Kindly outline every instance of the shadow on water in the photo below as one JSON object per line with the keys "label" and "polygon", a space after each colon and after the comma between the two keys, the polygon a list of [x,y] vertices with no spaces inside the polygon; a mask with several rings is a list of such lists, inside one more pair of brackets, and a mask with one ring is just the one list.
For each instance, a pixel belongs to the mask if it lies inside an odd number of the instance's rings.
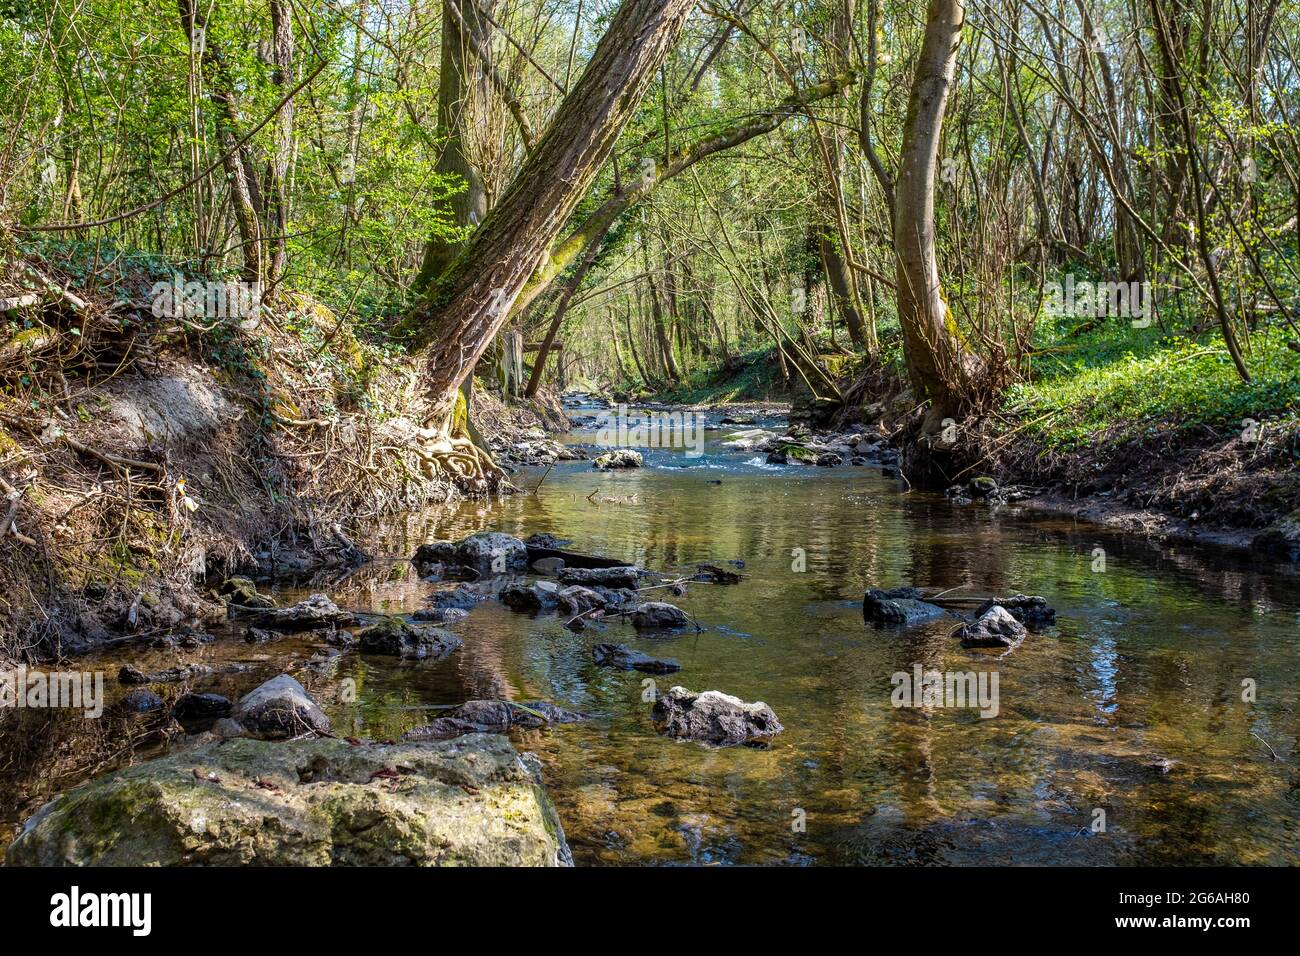
{"label": "shadow on water", "polygon": [[[382,557],[330,591],[342,605],[383,612],[415,611],[436,586],[418,580],[404,559],[420,543],[489,528],[522,536],[548,530],[592,551],[672,572],[703,562],[744,561],[744,582],[733,587],[695,585],[679,602],[703,629],[661,638],[640,637],[624,622],[570,634],[555,617],[529,617],[489,601],[457,626],[466,646],[445,662],[408,664],[349,652],[324,669],[306,664],[315,647],[290,638],[254,648],[232,633],[196,651],[148,650],[91,661],[111,674],[128,658],[150,668],[190,660],[243,661],[250,671],[195,682],[192,688],[238,695],[279,670],[290,669],[320,698],[341,733],[389,739],[470,697],[543,698],[596,715],[590,722],[514,734],[518,747],[537,753],[579,863],[596,864],[1290,863],[1300,850],[1300,776],[1294,764],[1300,679],[1300,592],[1294,572],[1241,557],[1117,536],[1066,521],[958,505],[881,477],[878,468],[768,466],[759,455],[727,452],[711,429],[704,457],[653,449],[641,470],[603,475],[581,461],[557,465],[538,492],[413,515],[376,531],[368,545]],[[659,680],[768,702],[787,728],[767,749],[713,749],[658,737],[649,721],[646,676],[595,667],[590,645],[609,639],[680,660],[683,671]],[[1058,609],[1058,625],[1005,656],[962,648],[950,635],[954,616],[905,633],[864,627],[859,606],[863,587],[900,584],[958,589],[953,594],[1042,593]],[[14,823],[58,789],[171,744],[162,730],[125,737],[99,732],[95,759],[74,757],[86,722],[66,716],[48,751],[5,735],[6,818]],[[998,672],[999,713],[985,720],[973,709],[893,707],[891,675],[923,669]],[[343,678],[355,681],[356,700],[340,700]],[[1255,703],[1241,699],[1247,678],[1259,687]],[[517,480],[531,488],[542,472],[530,471]],[[1097,547],[1105,550],[1105,571],[1094,571]],[[16,771],[19,766],[61,768],[58,773]]]}

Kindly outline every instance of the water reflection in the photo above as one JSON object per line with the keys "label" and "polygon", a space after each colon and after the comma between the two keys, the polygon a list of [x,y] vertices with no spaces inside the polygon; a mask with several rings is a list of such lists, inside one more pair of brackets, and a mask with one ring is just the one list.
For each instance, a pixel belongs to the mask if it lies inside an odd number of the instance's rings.
{"label": "water reflection", "polygon": [[[458,627],[466,647],[443,663],[406,664],[349,653],[329,677],[303,669],[312,647],[289,640],[255,649],[233,638],[185,655],[185,660],[263,657],[256,672],[202,685],[236,694],[284,666],[299,672],[343,729],[385,740],[470,697],[543,698],[596,715],[590,722],[516,734],[517,746],[537,753],[580,864],[1041,863],[1288,863],[1300,848],[1300,809],[1293,760],[1297,729],[1297,588],[1294,574],[1234,558],[1103,535],[1067,522],[959,506],[881,478],[876,468],[775,466],[719,447],[711,430],[705,458],[683,461],[672,451],[652,451],[643,470],[601,475],[580,462],[557,465],[538,493],[432,511],[378,530],[372,550],[399,560],[424,541],[490,528],[518,535],[547,530],[590,550],[670,572],[702,562],[744,561],[745,582],[736,587],[695,586],[680,602],[704,629],[664,638],[640,638],[624,623],[573,635],[554,617],[529,618],[490,601]],[[712,750],[655,735],[641,675],[597,668],[590,645],[609,639],[683,663],[672,682],[768,702],[787,728],[769,749]],[[864,628],[859,605],[863,587],[905,584],[953,588],[955,594],[1041,593],[1058,609],[1058,626],[1005,657],[963,649],[949,635],[954,618],[905,632]],[[973,710],[894,709],[889,675],[917,664],[942,671],[996,668],[1000,677],[1001,713],[986,721]],[[369,565],[335,592],[341,602],[384,611],[416,610],[432,589],[398,560]],[[49,794],[52,787],[28,775],[13,820]],[[356,680],[357,701],[337,700],[338,681]],[[1103,543],[1108,557],[1105,573],[1092,572],[1092,551]],[[1241,701],[1242,678],[1258,681],[1258,701]],[[1107,832],[1091,831],[1095,808],[1106,809]],[[177,652],[156,650],[132,659],[171,661]]]}

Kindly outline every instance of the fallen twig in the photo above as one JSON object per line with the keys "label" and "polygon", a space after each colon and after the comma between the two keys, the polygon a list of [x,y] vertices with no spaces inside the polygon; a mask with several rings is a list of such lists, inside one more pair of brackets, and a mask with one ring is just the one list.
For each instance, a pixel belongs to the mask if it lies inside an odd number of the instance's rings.
{"label": "fallen twig", "polygon": [[1251,735],[1265,745],[1268,749],[1274,761],[1280,762],[1284,762],[1269,743],[1257,733],[1250,731]]}
{"label": "fallen twig", "polygon": [[126,458],[94,449],[65,434],[62,439],[75,451],[96,458],[105,463],[113,466],[143,470],[148,470],[161,475],[166,473],[164,467],[155,463]]}

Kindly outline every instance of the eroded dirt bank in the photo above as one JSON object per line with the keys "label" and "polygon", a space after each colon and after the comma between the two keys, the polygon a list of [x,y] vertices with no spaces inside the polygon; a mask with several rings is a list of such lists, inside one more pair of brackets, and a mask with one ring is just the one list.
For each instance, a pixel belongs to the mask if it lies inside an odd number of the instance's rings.
{"label": "eroded dirt bank", "polygon": [[[275,307],[246,322],[155,315],[148,297],[157,275],[128,272],[94,294],[66,291],[73,278],[46,267],[51,286],[34,301],[3,314],[0,365],[0,661],[47,661],[109,645],[186,635],[225,615],[210,589],[234,572],[264,580],[301,581],[323,571],[344,571],[366,559],[352,541],[367,522],[457,495],[457,488],[419,453],[415,367],[408,357],[379,339],[358,338],[349,321],[304,296],[285,293]],[[474,417],[488,440],[539,433],[543,418],[525,409],[507,410],[481,390],[474,396]]]}

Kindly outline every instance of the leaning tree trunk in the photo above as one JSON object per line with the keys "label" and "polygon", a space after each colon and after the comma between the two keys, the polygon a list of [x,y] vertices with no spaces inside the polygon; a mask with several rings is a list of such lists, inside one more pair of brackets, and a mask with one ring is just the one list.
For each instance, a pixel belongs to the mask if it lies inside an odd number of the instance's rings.
{"label": "leaning tree trunk", "polygon": [[903,133],[897,179],[894,236],[898,306],[909,375],[918,399],[928,399],[931,404],[921,435],[930,438],[940,429],[943,418],[957,414],[968,395],[975,364],[974,358],[964,351],[940,281],[935,244],[934,203],[937,156],[948,95],[954,76],[964,16],[963,0],[929,0],[924,36],[911,91]]}
{"label": "leaning tree trunk", "polygon": [[426,370],[424,380],[430,402],[429,421],[445,431],[456,389],[506,319],[521,290],[610,155],[615,141],[641,100],[658,67],[676,41],[695,0],[624,0],[579,82],[561,104],[550,127],[498,203],[451,266],[427,290],[411,316],[417,344],[425,349]]}
{"label": "leaning tree trunk", "polygon": [[558,300],[548,329],[538,348],[524,395],[528,400],[535,398],[543,378],[546,363],[562,323],[574,296],[599,257],[604,245],[602,235],[601,240],[589,247],[578,267],[563,288]]}

